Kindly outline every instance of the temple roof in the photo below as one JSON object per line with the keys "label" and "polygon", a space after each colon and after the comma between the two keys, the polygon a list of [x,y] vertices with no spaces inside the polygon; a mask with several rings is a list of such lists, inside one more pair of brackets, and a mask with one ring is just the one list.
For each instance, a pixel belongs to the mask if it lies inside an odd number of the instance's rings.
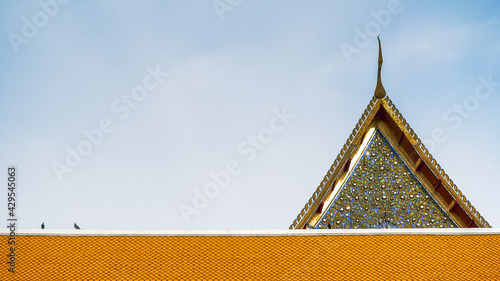
{"label": "temple roof", "polygon": [[379,39],[379,55],[377,84],[374,95],[345,144],[321,183],[292,224],[290,229],[315,228],[365,228],[474,227],[491,227],[472,205],[444,171],[421,141],[389,98],[381,82],[382,53]]}
{"label": "temple roof", "polygon": [[[386,150],[390,151],[390,157],[385,157],[385,166],[392,165],[389,160],[395,159],[400,167],[394,167],[402,173],[407,173],[406,178],[412,181],[412,185],[405,185],[402,190],[407,192],[398,195],[408,196],[412,195],[429,196],[429,200],[424,206],[424,212],[428,211],[427,207],[434,206],[439,218],[448,218],[452,221],[444,223],[450,227],[490,227],[489,223],[483,218],[440,166],[411,128],[402,115],[387,96],[381,98],[373,97],[329,170],[321,183],[290,227],[292,229],[311,228],[321,227],[320,220],[324,218],[333,205],[338,204],[343,194],[355,197],[351,180],[368,180],[362,176],[372,173],[379,180],[388,180],[385,184],[392,193],[399,188],[399,180],[394,178],[394,174],[385,177],[380,176],[388,172],[377,171],[378,167],[373,163],[369,165],[365,163],[370,173],[360,175],[355,171],[367,158],[366,153],[373,143],[373,137],[381,139]],[[371,199],[376,200],[377,194],[382,195],[381,181],[370,184],[378,193],[373,193],[368,183],[368,190],[357,190],[359,196],[371,195]],[[438,225],[406,225],[400,227],[441,227]],[[421,207],[408,199],[405,208]],[[358,206],[373,206],[373,201]],[[387,213],[380,211],[378,218]],[[413,219],[413,217],[403,217],[400,223],[408,218]],[[418,186],[419,191],[408,188]],[[344,204],[345,208],[353,204]],[[351,189],[354,193],[350,192],[345,191]],[[396,202],[401,205],[405,202]],[[364,227],[376,227],[373,225]]]}
{"label": "temple roof", "polygon": [[[105,231],[101,230],[41,231],[19,231],[16,237],[16,273],[9,273],[6,264],[0,272],[0,280],[306,280],[328,279],[333,280],[498,280],[500,276],[500,234],[497,229],[444,229],[328,230],[309,230],[203,231]],[[0,230],[0,243],[7,245],[9,231]]]}

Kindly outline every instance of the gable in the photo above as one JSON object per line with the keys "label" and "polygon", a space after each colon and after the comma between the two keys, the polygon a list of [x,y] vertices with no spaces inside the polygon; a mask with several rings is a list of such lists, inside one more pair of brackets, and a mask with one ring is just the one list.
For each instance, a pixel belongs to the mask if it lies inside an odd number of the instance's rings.
{"label": "gable", "polygon": [[[312,228],[362,228],[403,227],[491,227],[475,209],[432,156],[388,97],[381,81],[381,69],[383,61],[380,40],[377,36],[379,48],[377,84],[372,99],[337,157],[321,183],[292,224],[289,229]],[[368,155],[373,152],[377,155]]]}
{"label": "gable", "polygon": [[372,129],[370,134],[364,137],[369,139],[366,146],[361,150],[360,158],[346,181],[333,196],[333,200],[314,224],[313,228],[409,228],[432,227],[448,228],[457,226],[440,205],[436,202],[379,129]]}
{"label": "gable", "polygon": [[[457,227],[490,227],[489,223],[482,217],[453,182],[425,147],[387,95],[382,98],[373,97],[325,177],[290,227],[292,229],[315,228],[318,224],[319,219],[325,217],[326,211],[340,189],[346,181],[354,168],[362,151],[367,145],[367,135],[372,130],[379,130],[395,151],[432,198],[446,214]],[[437,221],[437,216],[433,219]]]}
{"label": "gable", "polygon": [[314,228],[318,223],[319,219],[325,217],[326,210],[339,191],[341,186],[345,183],[355,166],[362,150],[366,147],[367,137],[371,130],[379,130],[404,162],[406,166],[434,200],[445,213],[457,227],[490,227],[489,223],[482,217],[453,182],[425,147],[387,95],[382,98],[373,97],[357,124],[321,183],[311,197],[290,227],[291,229]]}

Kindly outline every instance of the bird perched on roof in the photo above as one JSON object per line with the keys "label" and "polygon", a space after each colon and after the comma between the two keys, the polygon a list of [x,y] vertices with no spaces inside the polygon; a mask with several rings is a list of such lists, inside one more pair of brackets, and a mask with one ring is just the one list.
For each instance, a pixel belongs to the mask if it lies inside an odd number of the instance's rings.
{"label": "bird perched on roof", "polygon": [[74,228],[78,230],[80,230],[80,228],[75,222],[74,224]]}
{"label": "bird perched on roof", "polygon": [[45,227],[44,223],[41,224],[41,229],[44,229]]}

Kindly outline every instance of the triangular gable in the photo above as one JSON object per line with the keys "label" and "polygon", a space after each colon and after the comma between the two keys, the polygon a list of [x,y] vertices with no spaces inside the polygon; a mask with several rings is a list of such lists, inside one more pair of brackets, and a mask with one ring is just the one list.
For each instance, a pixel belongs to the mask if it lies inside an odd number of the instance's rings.
{"label": "triangular gable", "polygon": [[[489,223],[480,215],[453,182],[425,147],[387,95],[382,85],[381,78],[382,54],[379,39],[379,60],[377,85],[372,99],[322,182],[290,227],[291,229],[314,228],[372,228],[395,227],[490,227]],[[364,154],[372,149],[378,150],[374,146],[381,145],[381,151],[386,150],[391,156],[379,156],[378,163]],[[381,166],[394,171],[380,171]],[[400,186],[402,177],[406,184]],[[370,174],[375,180],[369,180]],[[363,187],[358,186],[358,181]],[[398,173],[404,173],[401,177]]]}
{"label": "triangular gable", "polygon": [[408,167],[405,162],[387,140],[379,129],[371,129],[367,136],[368,141],[352,171],[346,181],[336,193],[334,190],[335,197],[329,206],[321,216],[314,216],[320,219],[312,222],[316,228],[407,228],[430,227],[441,227],[448,228],[457,226],[449,216],[433,198]]}
{"label": "triangular gable", "polygon": [[[320,221],[327,217],[327,213],[332,215],[332,206],[342,206],[339,202],[343,190],[350,186],[349,179],[354,179],[353,175],[357,164],[363,159],[362,154],[373,143],[371,137],[382,136],[385,145],[393,150],[396,158],[408,171],[408,179],[413,179],[415,184],[422,190],[418,195],[430,196],[421,215],[409,215],[396,220],[394,214],[379,210],[378,217],[393,219],[395,227],[490,227],[489,223],[479,214],[432,156],[388,97],[378,98],[374,96],[328,172],[318,188],[290,227],[291,229],[314,228],[320,228],[327,225]],[[335,227],[336,218],[330,226],[334,228],[345,227],[349,228],[360,227],[374,228],[376,224],[361,224],[351,223],[346,226],[346,217],[342,223]],[[423,217],[428,208],[434,207],[435,213],[427,218],[429,222],[436,222],[430,224],[423,219],[417,220],[418,216]],[[409,201],[400,200],[399,207],[404,207],[411,211],[415,205],[414,201]],[[404,194],[409,196],[412,192],[416,196],[415,190],[409,189],[407,185],[403,188]],[[376,201],[377,196],[369,188],[366,194]],[[392,181],[387,184],[394,193],[396,181]],[[402,222],[413,218],[417,219],[414,224]],[[373,213],[376,208],[371,208],[363,214]],[[380,186],[381,182],[375,182],[371,187]],[[358,204],[357,206],[374,206],[367,204]],[[355,177],[361,179],[364,177]]]}

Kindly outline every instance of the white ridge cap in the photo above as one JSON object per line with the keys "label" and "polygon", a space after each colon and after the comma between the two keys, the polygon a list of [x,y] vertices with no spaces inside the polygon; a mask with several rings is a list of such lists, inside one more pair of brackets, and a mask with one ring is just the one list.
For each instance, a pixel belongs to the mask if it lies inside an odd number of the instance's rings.
{"label": "white ridge cap", "polygon": [[[347,236],[370,235],[500,235],[500,228],[452,228],[444,229],[422,228],[406,228],[404,229],[332,229],[284,230],[263,230],[259,229],[249,230],[92,230],[88,229],[84,230],[51,230],[29,229],[20,229],[15,232],[15,236],[167,236],[262,236]],[[10,231],[5,229],[0,229],[0,236],[10,236]]]}

